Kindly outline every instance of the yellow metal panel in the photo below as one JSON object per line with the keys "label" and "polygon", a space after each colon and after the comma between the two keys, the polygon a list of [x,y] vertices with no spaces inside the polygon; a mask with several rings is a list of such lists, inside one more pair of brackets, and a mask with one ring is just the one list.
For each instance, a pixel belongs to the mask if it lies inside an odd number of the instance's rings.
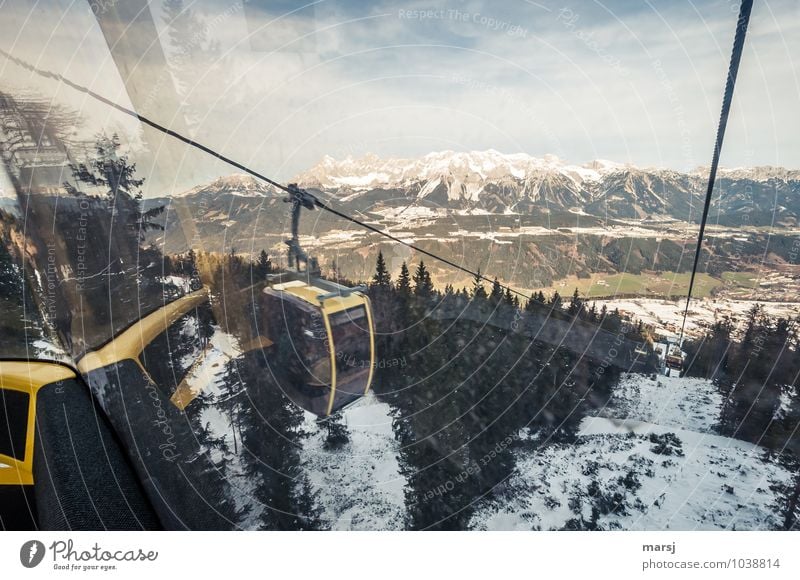
{"label": "yellow metal panel", "polygon": [[[319,307],[323,305],[317,297],[329,293],[324,289],[309,285],[299,281],[291,281],[293,282],[275,285],[272,289],[292,295],[314,306]],[[363,304],[365,298],[360,292],[355,292],[348,295],[338,296],[327,298],[324,302],[324,307],[327,312],[334,313],[347,309],[358,306]]]}
{"label": "yellow metal panel", "polygon": [[370,365],[368,379],[364,394],[366,395],[370,389],[375,367],[375,336],[371,308],[371,304],[368,297],[364,296],[364,304],[368,320],[370,340]]}
{"label": "yellow metal panel", "polygon": [[0,388],[29,392],[33,389],[37,390],[42,386],[75,377],[75,373],[66,366],[51,363],[20,361],[0,361]]}
{"label": "yellow metal panel", "polygon": [[336,389],[336,356],[329,316],[333,314],[359,306],[364,306],[369,327],[370,343],[370,365],[367,384],[364,394],[368,392],[373,378],[375,359],[375,348],[373,322],[369,298],[360,293],[354,293],[347,296],[326,299],[321,308],[331,350],[331,364],[332,370],[331,393],[326,415],[331,415]]}
{"label": "yellow metal panel", "polygon": [[120,334],[106,345],[98,350],[88,353],[78,362],[77,367],[82,374],[128,359],[136,359],[145,347],[172,324],[189,311],[207,300],[208,294],[206,289],[201,289],[185,296],[148,315]]}
{"label": "yellow metal panel", "polygon": [[9,466],[0,469],[0,486],[7,485],[33,485],[34,482],[33,477],[32,468],[25,463],[4,456],[0,454],[0,462]]}
{"label": "yellow metal panel", "polygon": [[242,352],[245,353],[255,350],[265,349],[270,347],[273,345],[273,341],[266,337],[261,335],[259,335],[246,342],[242,346]]}
{"label": "yellow metal panel", "polygon": [[64,366],[52,363],[19,361],[0,361],[0,389],[19,391],[30,394],[24,457],[23,461],[0,454],[0,462],[8,466],[0,469],[0,485],[30,485],[34,484],[33,475],[33,463],[37,393],[44,386],[75,377],[75,373],[70,369]]}
{"label": "yellow metal panel", "polygon": [[331,298],[325,300],[324,307],[326,311],[331,314],[362,305],[365,303],[366,297],[360,293],[352,293],[351,295]]}
{"label": "yellow metal panel", "polygon": [[276,285],[273,288],[273,289],[296,297],[314,306],[320,306],[320,302],[317,297],[326,292],[320,288],[308,285],[299,281],[292,281],[292,282]]}
{"label": "yellow metal panel", "polygon": [[327,312],[323,310],[323,318],[328,338],[330,353],[331,375],[331,388],[326,415],[328,417],[331,413],[335,398],[337,377],[336,370],[335,349],[329,317]]}

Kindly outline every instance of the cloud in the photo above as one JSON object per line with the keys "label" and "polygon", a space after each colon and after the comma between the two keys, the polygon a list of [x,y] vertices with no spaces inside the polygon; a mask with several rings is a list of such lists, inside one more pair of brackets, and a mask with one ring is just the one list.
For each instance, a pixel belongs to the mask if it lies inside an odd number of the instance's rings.
{"label": "cloud", "polygon": [[[540,156],[551,152],[577,163],[603,157],[643,165],[686,169],[709,162],[734,29],[736,3],[718,1],[677,3],[667,1],[584,3],[411,0],[406,2],[317,2],[297,11],[298,3],[197,1],[190,5],[208,23],[207,32],[220,43],[219,63],[209,63],[186,99],[201,115],[196,135],[204,142],[285,181],[327,155],[421,155],[435,149],[522,151]],[[754,11],[723,157],[725,166],[777,164],[800,168],[796,107],[800,91],[795,54],[800,54],[800,24],[796,7],[788,0],[758,3]],[[55,69],[62,67],[116,95],[124,94],[111,71],[98,78],[98,62],[107,68],[111,59],[102,56],[102,37],[88,14],[71,7],[63,19],[63,4],[51,1],[47,18],[22,24],[22,35],[30,48],[43,36],[48,37],[47,49],[25,51]],[[171,58],[169,31],[157,2],[151,8],[166,55]],[[113,117],[88,103],[82,103],[83,113],[106,121]],[[12,3],[22,16],[30,11],[22,1]],[[221,166],[205,164],[203,171],[226,171]]]}

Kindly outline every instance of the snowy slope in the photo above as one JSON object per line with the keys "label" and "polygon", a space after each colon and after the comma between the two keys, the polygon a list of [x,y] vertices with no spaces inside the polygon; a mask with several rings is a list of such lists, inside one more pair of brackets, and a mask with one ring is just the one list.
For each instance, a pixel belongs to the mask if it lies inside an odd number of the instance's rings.
{"label": "snowy slope", "polygon": [[[797,304],[790,302],[762,302],[750,300],[735,300],[719,298],[707,299],[692,298],[686,323],[686,334],[690,336],[699,336],[716,321],[727,315],[734,320],[742,321],[746,319],[746,313],[756,304],[761,304],[769,317],[780,317],[793,318],[797,312]],[[683,317],[685,305],[685,300],[669,300],[642,298],[598,300],[598,307],[601,302],[610,310],[617,308],[622,312],[627,313],[646,324],[658,327],[660,332],[666,335],[677,337]]]}
{"label": "snowy slope", "polygon": [[658,382],[642,376],[625,377],[608,407],[600,411],[601,416],[585,418],[576,444],[556,444],[521,453],[518,457],[518,468],[502,500],[486,501],[479,505],[472,522],[474,529],[560,529],[566,527],[637,530],[771,529],[779,524],[775,494],[769,489],[772,483],[789,481],[790,473],[765,456],[763,448],[710,433],[719,413],[720,398],[706,381],[659,377]]}
{"label": "snowy slope", "polygon": [[324,435],[317,426],[314,416],[307,414],[304,427],[311,435],[302,447],[301,460],[317,498],[317,505],[323,509],[322,518],[331,529],[346,530],[394,530],[403,528],[405,478],[401,475],[397,459],[398,445],[393,435],[390,408],[371,394],[343,412],[344,421],[350,433],[350,442],[338,450],[330,451],[323,449]]}
{"label": "snowy slope", "polygon": [[703,379],[658,376],[656,380],[648,380],[639,375],[627,375],[622,378],[607,407],[600,411],[599,415],[611,419],[632,420],[653,423],[661,426],[704,433],[711,433],[717,421],[722,403],[722,396],[711,382]]}

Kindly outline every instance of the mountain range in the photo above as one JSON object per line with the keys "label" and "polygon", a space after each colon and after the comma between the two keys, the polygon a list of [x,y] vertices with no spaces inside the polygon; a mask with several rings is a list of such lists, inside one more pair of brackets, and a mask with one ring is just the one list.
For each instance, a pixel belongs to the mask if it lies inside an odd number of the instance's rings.
{"label": "mountain range", "polygon": [[[440,152],[413,159],[384,159],[374,155],[338,160],[328,157],[293,180],[337,209],[454,261],[480,265],[497,273],[509,270],[526,287],[535,288],[570,275],[588,276],[595,272],[685,271],[690,266],[708,173],[702,168],[689,172],[647,168],[601,160],[575,166],[550,155],[543,158],[487,151],[466,153]],[[167,206],[160,217],[166,230],[149,232],[150,240],[168,253],[185,252],[191,247],[212,251],[257,253],[264,248],[272,255],[283,255],[290,230],[289,205],[283,202],[285,194],[248,175],[228,175],[176,195],[145,200],[146,207]],[[719,272],[760,263],[768,252],[776,260],[791,261],[792,241],[800,212],[800,171],[771,167],[721,169],[713,197],[705,255],[714,256],[705,268]],[[394,270],[408,256],[386,240],[326,212],[303,212],[300,231],[303,245],[327,264],[335,263],[342,274],[358,280],[369,278],[378,249],[391,256]],[[772,226],[769,232],[752,226]]]}
{"label": "mountain range", "polygon": [[[594,216],[603,220],[614,219],[652,220],[662,218],[698,221],[707,182],[707,169],[701,168],[685,173],[667,169],[644,168],[599,159],[582,165],[569,164],[552,155],[538,158],[523,154],[503,154],[490,150],[482,152],[436,152],[414,159],[382,158],[372,154],[338,161],[326,156],[315,166],[295,177],[294,181],[345,210],[380,213],[385,207],[425,207],[439,212],[463,214],[496,214],[532,216],[562,212]],[[712,202],[712,220],[723,225],[761,225],[796,226],[800,215],[800,171],[774,167],[720,169]],[[233,174],[172,196],[196,205],[202,202],[224,209],[257,204],[263,210],[264,197],[271,204],[284,196],[270,186],[248,175]]]}
{"label": "mountain range", "polygon": [[[706,187],[708,170],[702,168],[686,173],[665,169],[641,168],[628,164],[599,160],[581,165],[569,164],[552,155],[538,158],[523,154],[504,154],[491,150],[480,152],[435,152],[416,159],[383,158],[370,154],[357,158],[348,157],[338,161],[330,157],[323,158],[320,163],[295,178],[304,187],[330,193],[342,203],[356,206],[363,211],[380,204],[414,201],[423,205],[451,210],[525,214],[563,210],[589,214],[605,218],[642,219],[667,216],[680,220],[697,219]],[[718,174],[713,210],[724,220],[741,223],[743,214],[750,214],[749,223],[795,225],[800,211],[800,171],[771,167],[723,169]]]}

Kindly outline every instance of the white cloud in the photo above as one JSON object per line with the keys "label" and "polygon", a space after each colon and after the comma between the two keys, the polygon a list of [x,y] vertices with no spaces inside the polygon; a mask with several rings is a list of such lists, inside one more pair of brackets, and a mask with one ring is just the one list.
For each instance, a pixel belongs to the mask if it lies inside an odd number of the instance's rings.
{"label": "white cloud", "polygon": [[[235,3],[197,1],[192,4],[210,22],[209,31],[220,43],[223,65],[196,80],[205,87],[191,103],[203,113],[198,139],[285,181],[326,155],[420,155],[436,149],[523,151],[539,156],[549,153],[577,162],[598,158],[683,169],[709,162],[736,18],[729,2],[680,3],[661,1],[630,8],[630,3],[572,7],[573,20],[567,20],[562,4],[463,2],[421,1],[377,4],[365,11],[358,2],[324,1],[294,16],[294,22],[238,8]],[[787,0],[756,4],[723,155],[725,165],[779,164],[800,168],[797,106],[800,89],[795,54],[800,54],[800,25],[796,6]],[[48,16],[22,25],[23,56],[34,57],[45,67],[64,71],[122,99],[120,79],[106,68],[111,63],[92,17],[72,6],[65,20],[54,17],[63,4],[53,2]],[[119,117],[62,90],[57,94],[73,105],[77,98],[84,113],[105,123]],[[427,19],[400,17],[400,9],[446,11]],[[160,8],[152,9],[164,46],[170,51]],[[191,155],[206,173],[226,169]],[[291,33],[307,34],[314,29],[313,42],[291,41]],[[30,80],[8,68],[15,84]],[[49,38],[46,48],[36,50],[42,36]],[[36,88],[53,91],[52,86],[36,81]],[[29,9],[15,1],[21,15]]]}

